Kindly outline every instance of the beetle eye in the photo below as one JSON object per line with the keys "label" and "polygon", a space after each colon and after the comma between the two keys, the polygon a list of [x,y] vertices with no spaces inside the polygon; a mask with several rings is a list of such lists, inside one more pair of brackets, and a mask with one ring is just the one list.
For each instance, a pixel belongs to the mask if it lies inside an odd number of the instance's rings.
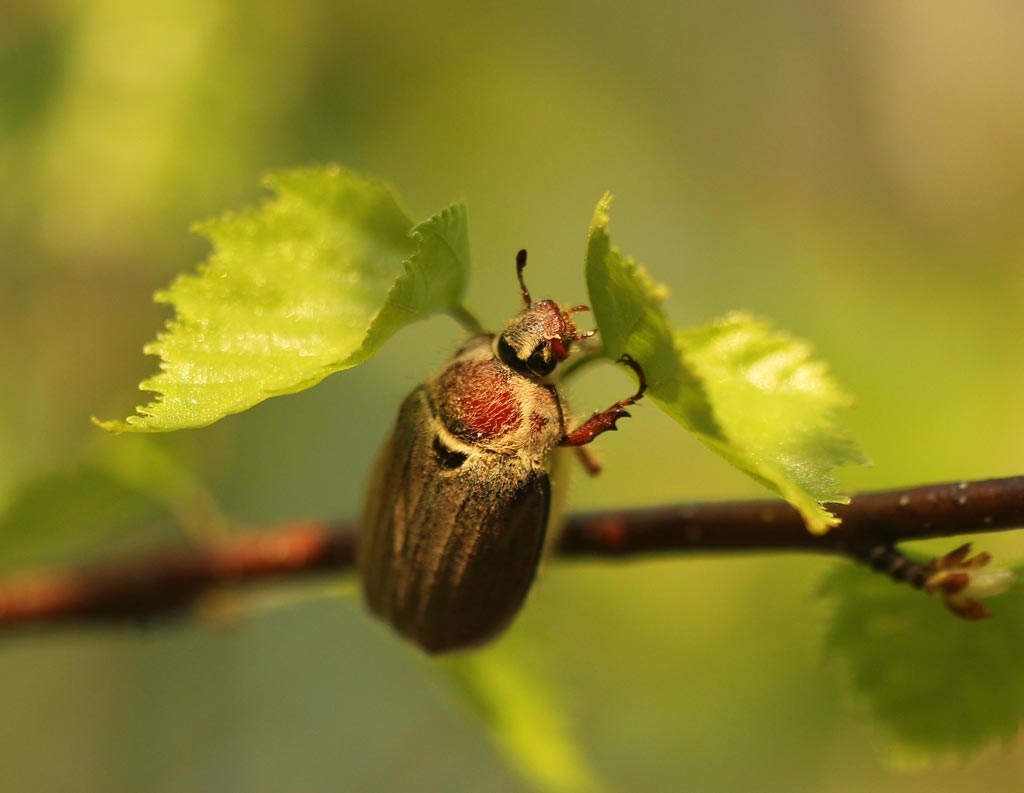
{"label": "beetle eye", "polygon": [[539,375],[546,375],[552,372],[556,366],[557,362],[553,356],[549,354],[546,359],[544,355],[547,345],[546,343],[542,343],[536,346],[527,360],[527,365],[529,369]]}

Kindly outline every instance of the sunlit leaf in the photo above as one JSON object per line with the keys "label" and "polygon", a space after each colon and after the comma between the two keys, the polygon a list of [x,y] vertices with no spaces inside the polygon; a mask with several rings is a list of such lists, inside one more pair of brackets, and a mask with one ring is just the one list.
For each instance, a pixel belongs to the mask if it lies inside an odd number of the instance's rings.
{"label": "sunlit leaf", "polygon": [[771,329],[768,324],[736,312],[706,326],[680,332],[676,338],[679,351],[701,376],[705,391],[724,434],[725,448],[710,444],[735,465],[767,485],[800,510],[812,531],[824,531],[837,521],[820,505],[824,502],[847,503],[849,499],[840,490],[831,472],[840,465],[865,462],[858,449],[834,420],[836,410],[847,403],[847,398],[827,373],[824,364],[813,359],[808,344]]}
{"label": "sunlit leaf", "polygon": [[709,325],[684,331],[673,331],[660,308],[666,292],[636,262],[623,256],[611,243],[607,232],[609,195],[597,207],[587,244],[587,278],[591,304],[599,327],[605,354],[614,359],[627,352],[642,365],[648,380],[650,399],[716,452],[797,507],[812,531],[823,532],[837,521],[821,504],[847,502],[830,473],[841,464],[864,462],[860,452],[834,420],[834,412],[848,401],[820,362],[811,359],[808,345],[773,330],[765,323],[736,312]]}
{"label": "sunlit leaf", "polygon": [[1019,590],[990,601],[994,616],[982,621],[964,621],[948,613],[940,599],[929,597],[860,566],[842,564],[829,576],[823,591],[829,597],[832,614],[826,641],[832,655],[841,659],[848,670],[853,688],[862,696],[871,712],[900,743],[899,754],[926,755],[966,754],[993,741],[1009,740],[1018,733],[1024,714],[1024,594]]}
{"label": "sunlit leaf", "polygon": [[487,727],[499,748],[521,775],[542,790],[554,793],[582,793],[604,790],[603,786],[588,765],[570,729],[566,713],[547,686],[530,671],[524,660],[499,646],[446,660],[443,664],[457,689]]}
{"label": "sunlit leaf", "polygon": [[458,310],[468,276],[468,239],[465,207],[458,203],[415,228],[386,185],[334,167],[284,172],[267,179],[277,195],[258,208],[208,221],[197,228],[213,242],[214,252],[196,274],[182,275],[155,299],[174,305],[177,315],[145,352],[161,357],[161,372],[140,386],[159,395],[126,421],[101,422],[108,430],[161,431],[199,427],[248,408],[269,397],[305,390],[330,374],[353,366],[370,358],[389,337],[405,325],[434,313]]}

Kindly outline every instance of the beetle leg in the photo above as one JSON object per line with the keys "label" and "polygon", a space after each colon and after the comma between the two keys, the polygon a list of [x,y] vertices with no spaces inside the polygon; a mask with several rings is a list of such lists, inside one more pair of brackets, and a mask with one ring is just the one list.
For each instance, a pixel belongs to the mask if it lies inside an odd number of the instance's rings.
{"label": "beetle leg", "polygon": [[616,423],[619,419],[631,416],[619,402],[607,410],[596,413],[578,428],[568,433],[559,441],[559,445],[577,447],[590,443],[599,435],[607,431],[617,430]]}
{"label": "beetle leg", "polygon": [[574,446],[573,449],[578,459],[588,475],[593,476],[597,476],[601,471],[601,466],[591,451],[584,446]]}
{"label": "beetle leg", "polygon": [[616,423],[619,419],[631,416],[624,408],[634,404],[644,396],[647,386],[644,374],[638,363],[629,354],[624,354],[618,360],[631,368],[637,374],[639,381],[638,391],[632,396],[617,402],[607,409],[596,413],[577,429],[567,434],[558,443],[563,446],[579,447],[589,443],[601,433],[617,429]]}

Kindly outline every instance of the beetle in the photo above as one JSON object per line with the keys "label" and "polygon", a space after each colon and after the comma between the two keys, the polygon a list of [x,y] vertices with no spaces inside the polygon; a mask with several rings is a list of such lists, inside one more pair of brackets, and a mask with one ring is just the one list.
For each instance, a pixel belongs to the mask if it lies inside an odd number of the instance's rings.
{"label": "beetle", "polygon": [[428,653],[439,653],[476,646],[495,636],[510,622],[526,598],[542,553],[551,504],[550,455],[556,446],[576,447],[591,473],[597,473],[582,447],[629,415],[626,408],[641,399],[647,389],[643,371],[628,354],[619,359],[636,373],[639,383],[636,393],[599,412],[573,431],[566,431],[565,405],[550,376],[569,356],[572,345],[597,333],[578,333],[572,316],[588,306],[561,307],[551,300],[533,301],[523,278],[527,255],[522,249],[515,259],[524,308],[497,334],[482,334],[470,339],[439,372],[411,392],[401,406],[396,424],[375,466],[363,512],[357,557],[365,600],[371,610]]}

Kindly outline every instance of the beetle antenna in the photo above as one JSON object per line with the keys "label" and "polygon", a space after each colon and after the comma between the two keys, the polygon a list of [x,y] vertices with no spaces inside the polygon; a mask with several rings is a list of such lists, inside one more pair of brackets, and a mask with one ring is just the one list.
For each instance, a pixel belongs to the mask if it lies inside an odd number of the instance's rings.
{"label": "beetle antenna", "polygon": [[523,274],[527,261],[527,253],[526,249],[521,249],[517,254],[516,258],[517,274],[521,289],[521,292],[525,302],[526,307],[532,306],[532,300],[528,289],[523,278]]}

